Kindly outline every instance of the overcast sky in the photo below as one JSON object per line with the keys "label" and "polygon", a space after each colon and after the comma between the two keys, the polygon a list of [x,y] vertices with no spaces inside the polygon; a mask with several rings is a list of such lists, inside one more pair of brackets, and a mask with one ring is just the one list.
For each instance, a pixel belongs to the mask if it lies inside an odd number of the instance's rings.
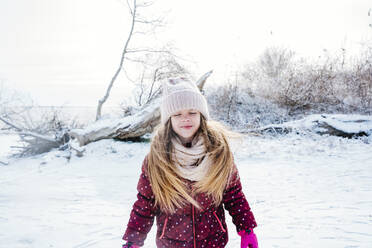
{"label": "overcast sky", "polygon": [[[111,78],[117,67],[129,27],[128,11],[124,0],[0,0],[0,81],[6,86],[27,92],[41,105],[63,105],[95,106],[98,99],[102,97]],[[159,0],[153,8],[154,14],[166,12],[168,25],[164,31],[157,36],[158,42],[171,42],[179,50],[179,54],[195,62],[192,71],[196,77],[214,68],[210,81],[219,81],[228,75],[231,71],[239,69],[243,64],[254,60],[267,46],[282,46],[293,50],[298,54],[304,56],[320,56],[325,48],[332,52],[345,48],[351,52],[358,51],[361,43],[372,39],[372,28],[368,27],[372,20],[367,14],[372,5],[371,0],[314,0],[310,1],[296,0],[238,0],[228,1],[206,0]],[[108,105],[115,105],[122,101],[128,93],[128,83],[123,75],[115,84]]]}

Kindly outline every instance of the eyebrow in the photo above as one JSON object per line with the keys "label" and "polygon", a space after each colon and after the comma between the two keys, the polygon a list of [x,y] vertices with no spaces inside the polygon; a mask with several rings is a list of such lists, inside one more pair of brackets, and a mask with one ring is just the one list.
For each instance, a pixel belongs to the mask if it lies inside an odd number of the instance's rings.
{"label": "eyebrow", "polygon": [[[191,110],[187,110],[186,113],[193,112],[198,112],[198,110],[190,109]],[[172,115],[182,114],[182,112],[176,112]]]}

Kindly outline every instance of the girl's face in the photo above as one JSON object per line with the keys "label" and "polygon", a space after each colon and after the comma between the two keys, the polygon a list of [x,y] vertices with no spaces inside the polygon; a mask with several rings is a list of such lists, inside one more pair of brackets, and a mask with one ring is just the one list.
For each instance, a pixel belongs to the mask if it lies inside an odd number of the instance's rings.
{"label": "girl's face", "polygon": [[172,128],[179,137],[184,144],[192,141],[192,140],[200,125],[200,112],[196,110],[192,109],[185,109],[177,112],[172,115],[171,116],[171,124]]}

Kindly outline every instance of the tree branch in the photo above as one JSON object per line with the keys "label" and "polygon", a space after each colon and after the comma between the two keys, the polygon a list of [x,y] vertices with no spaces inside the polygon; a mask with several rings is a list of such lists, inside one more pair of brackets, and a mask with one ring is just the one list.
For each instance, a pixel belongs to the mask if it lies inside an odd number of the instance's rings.
{"label": "tree branch", "polygon": [[134,29],[136,16],[136,8],[137,8],[136,4],[136,0],[133,1],[134,4],[133,9],[131,28],[124,47],[121,58],[119,66],[114,75],[106,91],[106,93],[103,98],[98,101],[97,111],[96,116],[96,120],[100,119],[101,117],[102,106],[107,100],[109,96],[111,89],[113,86],[113,84],[116,80],[123,66],[123,65],[127,51],[130,40],[131,40]]}
{"label": "tree branch", "polygon": [[0,118],[1,122],[2,121],[7,125],[17,130],[18,131],[23,131],[23,129],[19,127],[14,124],[13,124],[10,122],[1,117]]}
{"label": "tree branch", "polygon": [[134,14],[132,9],[128,0],[126,0],[128,9],[130,10],[130,13],[133,17]]}

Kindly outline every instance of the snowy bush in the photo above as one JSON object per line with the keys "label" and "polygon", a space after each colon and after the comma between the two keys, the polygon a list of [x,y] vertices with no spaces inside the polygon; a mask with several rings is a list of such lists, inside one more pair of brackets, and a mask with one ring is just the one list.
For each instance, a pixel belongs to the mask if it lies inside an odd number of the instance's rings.
{"label": "snowy bush", "polygon": [[348,71],[342,72],[342,77],[345,90],[348,94],[346,94],[344,99],[344,103],[354,107],[356,109],[362,108],[370,110],[367,112],[371,113],[372,103],[372,46],[367,48],[366,48],[361,57],[355,59],[355,60]]}
{"label": "snowy bush", "polygon": [[19,157],[28,156],[47,152],[54,148],[59,148],[64,149],[63,145],[69,141],[69,135],[66,133],[71,129],[81,127],[81,124],[77,123],[75,119],[70,119],[65,115],[59,109],[51,107],[12,107],[13,113],[11,116],[1,116],[7,122],[9,127],[16,131],[19,136],[21,141],[19,146],[11,147],[16,150],[14,156]]}
{"label": "snowy bush", "polygon": [[343,49],[341,54],[332,55],[326,54],[317,61],[310,62],[302,58],[296,58],[292,52],[282,48],[268,48],[261,56],[256,63],[247,65],[245,69],[242,73],[246,87],[250,87],[254,94],[274,102],[287,109],[290,115],[317,113],[327,112],[332,113],[372,113],[372,48],[367,48],[358,59],[347,58]]}
{"label": "snowy bush", "polygon": [[210,113],[213,119],[221,121],[236,129],[251,128],[269,124],[272,123],[281,123],[287,120],[287,111],[284,109],[279,107],[268,100],[258,96],[255,96],[249,88],[243,87],[239,84],[228,84],[217,87],[210,87],[206,90],[207,94],[206,96],[208,101]]}

